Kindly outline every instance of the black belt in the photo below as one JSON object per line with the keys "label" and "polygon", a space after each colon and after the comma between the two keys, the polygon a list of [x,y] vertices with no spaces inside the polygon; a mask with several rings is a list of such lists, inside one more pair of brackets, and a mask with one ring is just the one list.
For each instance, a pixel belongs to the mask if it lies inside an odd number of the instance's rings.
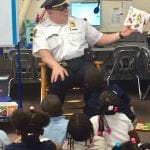
{"label": "black belt", "polygon": [[74,58],[67,60],[63,60],[67,62],[72,62],[77,61],[84,58],[84,54],[83,56]]}
{"label": "black belt", "polygon": [[68,64],[66,63],[69,63],[77,61],[84,58],[84,54],[83,56],[74,58],[67,60],[63,60],[60,62],[58,63],[63,66],[67,66]]}

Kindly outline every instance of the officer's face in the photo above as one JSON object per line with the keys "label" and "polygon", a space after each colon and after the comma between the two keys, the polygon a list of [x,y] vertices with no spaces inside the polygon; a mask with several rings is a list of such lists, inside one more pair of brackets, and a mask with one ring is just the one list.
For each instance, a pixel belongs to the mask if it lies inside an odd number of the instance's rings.
{"label": "officer's face", "polygon": [[56,8],[55,8],[48,10],[48,12],[50,19],[54,22],[58,24],[63,24],[67,23],[68,19],[68,7],[58,7]]}

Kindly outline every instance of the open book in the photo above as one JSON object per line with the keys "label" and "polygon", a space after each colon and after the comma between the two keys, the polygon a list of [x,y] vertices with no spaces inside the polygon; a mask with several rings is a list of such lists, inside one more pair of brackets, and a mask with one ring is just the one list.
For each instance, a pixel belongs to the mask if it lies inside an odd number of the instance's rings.
{"label": "open book", "polygon": [[150,131],[150,122],[148,122],[140,121],[142,122],[138,122],[135,128],[137,131]]}
{"label": "open book", "polygon": [[130,26],[131,29],[136,29],[138,32],[143,33],[144,29],[150,18],[150,14],[142,10],[137,9],[131,6],[129,9],[127,16],[124,22],[125,27],[126,26]]}

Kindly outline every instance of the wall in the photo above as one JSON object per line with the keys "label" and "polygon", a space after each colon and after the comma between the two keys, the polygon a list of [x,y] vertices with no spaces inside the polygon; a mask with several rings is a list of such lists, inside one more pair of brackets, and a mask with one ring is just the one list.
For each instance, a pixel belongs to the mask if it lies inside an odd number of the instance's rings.
{"label": "wall", "polygon": [[[150,4],[149,0],[102,0],[102,15],[103,13],[102,21],[102,25],[100,29],[101,31],[106,32],[114,32],[119,31],[122,27],[122,25],[127,14],[130,3],[131,4],[135,7],[139,9],[144,10],[149,13],[150,13]],[[30,7],[26,15],[26,19],[29,19],[34,20],[37,14],[41,14],[42,13],[42,9],[40,9],[40,5],[45,1],[43,0],[32,0]],[[20,0],[20,6],[24,4],[22,3],[26,0]],[[148,26],[146,29],[146,31],[150,30],[150,22]],[[72,0],[72,1],[76,1],[76,0]],[[82,1],[80,0],[78,0],[78,1]],[[117,19],[119,20],[114,20]],[[120,16],[119,14],[120,12]]]}
{"label": "wall", "polygon": [[[103,13],[102,24],[101,31],[106,32],[113,32],[118,31],[122,28],[123,24],[123,23],[128,12],[129,7],[132,5],[132,6],[145,11],[149,13],[150,13],[150,5],[149,0],[141,0],[143,1],[137,0],[102,0],[102,15]],[[145,30],[150,30],[150,22]],[[115,18],[117,19],[119,20],[115,20]],[[113,20],[114,18],[114,22],[113,24]],[[115,11],[116,9],[116,13]],[[120,16],[119,14],[120,12]]]}

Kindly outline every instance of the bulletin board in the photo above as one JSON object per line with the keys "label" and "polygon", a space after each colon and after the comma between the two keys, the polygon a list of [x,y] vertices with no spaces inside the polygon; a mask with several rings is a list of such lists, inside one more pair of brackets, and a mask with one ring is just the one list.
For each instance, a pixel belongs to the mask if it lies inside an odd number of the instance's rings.
{"label": "bulletin board", "polygon": [[6,47],[13,46],[17,44],[19,40],[19,31],[18,18],[19,14],[18,11],[18,0],[1,0],[0,9],[0,47]]}
{"label": "bulletin board", "polygon": [[121,30],[123,26],[124,21],[128,12],[130,5],[131,7],[133,3],[132,0],[123,0],[125,1],[117,0],[102,0],[102,24],[101,31],[104,32],[117,32]]}

